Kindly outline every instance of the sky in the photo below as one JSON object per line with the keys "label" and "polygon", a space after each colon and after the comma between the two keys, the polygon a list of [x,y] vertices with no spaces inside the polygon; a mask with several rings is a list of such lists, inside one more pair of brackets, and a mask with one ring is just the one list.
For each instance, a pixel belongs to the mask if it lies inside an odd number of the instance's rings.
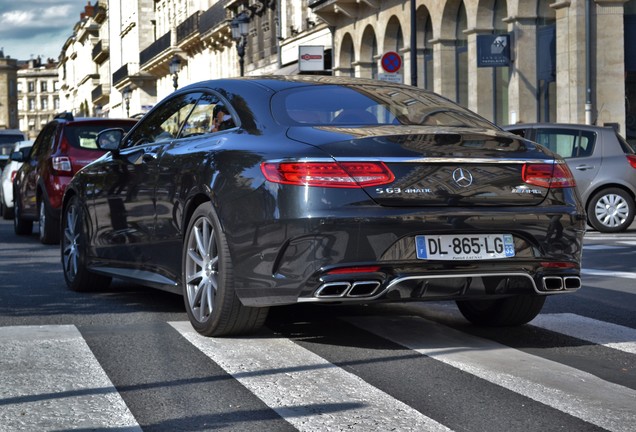
{"label": "sky", "polygon": [[[5,56],[20,60],[27,60],[40,56],[44,62],[49,58],[58,59],[63,45],[73,33],[73,27],[80,19],[80,15],[89,1],[85,0],[0,0],[0,47],[3,51]],[[94,4],[94,0],[89,3]]]}

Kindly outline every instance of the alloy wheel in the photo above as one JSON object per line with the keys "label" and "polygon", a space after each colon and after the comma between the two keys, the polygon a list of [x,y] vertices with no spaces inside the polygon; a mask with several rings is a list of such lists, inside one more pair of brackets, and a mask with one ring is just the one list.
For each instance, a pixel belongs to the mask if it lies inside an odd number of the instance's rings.
{"label": "alloy wheel", "polygon": [[68,278],[72,280],[76,277],[78,266],[78,257],[79,251],[78,242],[80,235],[79,221],[77,207],[73,205],[68,208],[66,215],[66,222],[62,240],[63,242],[62,249],[64,270]]}
{"label": "alloy wheel", "polygon": [[606,194],[599,198],[595,206],[595,215],[599,222],[609,228],[614,228],[625,224],[630,214],[630,209],[626,200],[621,196],[617,194]]}
{"label": "alloy wheel", "polygon": [[201,217],[196,222],[190,233],[187,244],[187,255],[185,261],[185,271],[187,299],[193,316],[198,322],[203,323],[209,320],[215,305],[215,301],[218,288],[219,266],[219,259],[215,231],[210,221],[205,217]]}

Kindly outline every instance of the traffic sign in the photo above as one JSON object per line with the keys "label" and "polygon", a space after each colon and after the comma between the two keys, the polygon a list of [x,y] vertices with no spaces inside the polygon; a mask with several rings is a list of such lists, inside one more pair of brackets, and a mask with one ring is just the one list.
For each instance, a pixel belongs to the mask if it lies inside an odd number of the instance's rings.
{"label": "traffic sign", "polygon": [[398,71],[402,66],[402,60],[401,56],[397,53],[392,51],[389,51],[384,54],[381,59],[381,65],[384,70],[389,73],[394,73]]}

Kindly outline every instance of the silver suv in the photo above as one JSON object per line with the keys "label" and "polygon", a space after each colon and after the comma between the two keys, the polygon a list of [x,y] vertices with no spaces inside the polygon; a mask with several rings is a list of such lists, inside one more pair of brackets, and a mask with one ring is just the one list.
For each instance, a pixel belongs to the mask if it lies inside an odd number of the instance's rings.
{"label": "silver suv", "polygon": [[626,230],[633,221],[635,212],[636,180],[636,148],[617,133],[614,128],[588,125],[547,123],[505,125],[504,129],[540,144],[559,154],[565,159],[575,178],[582,200],[586,207],[589,225],[601,232],[618,232]]}

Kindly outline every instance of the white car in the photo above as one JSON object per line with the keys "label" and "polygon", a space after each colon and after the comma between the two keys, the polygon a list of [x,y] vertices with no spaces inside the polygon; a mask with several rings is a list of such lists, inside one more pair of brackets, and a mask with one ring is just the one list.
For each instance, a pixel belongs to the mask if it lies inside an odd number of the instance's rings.
{"label": "white car", "polygon": [[[0,178],[0,207],[3,219],[11,219],[13,216],[13,209],[14,205],[13,200],[13,179],[22,163],[11,160],[10,159],[2,171]],[[12,152],[25,150],[27,154],[33,144],[33,140],[17,141],[13,147]]]}

